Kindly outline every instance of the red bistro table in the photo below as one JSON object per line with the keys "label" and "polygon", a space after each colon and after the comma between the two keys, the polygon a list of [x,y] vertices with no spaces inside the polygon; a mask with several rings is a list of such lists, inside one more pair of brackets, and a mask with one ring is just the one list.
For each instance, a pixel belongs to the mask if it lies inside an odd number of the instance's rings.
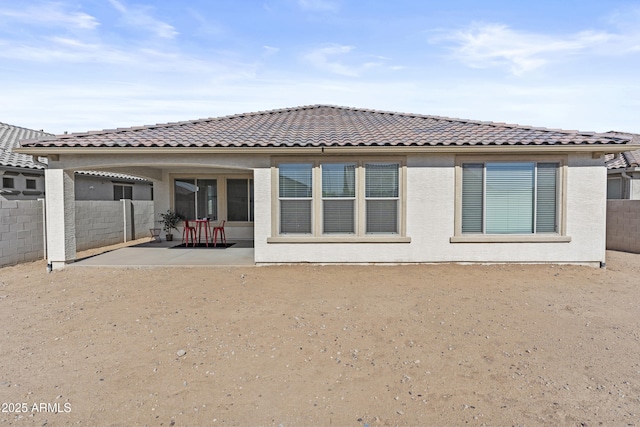
{"label": "red bistro table", "polygon": [[205,219],[197,219],[192,221],[196,223],[197,234],[198,244],[200,244],[201,240],[201,231],[204,226],[205,238],[205,242],[207,247],[208,247],[209,239],[209,234],[210,222],[208,218],[203,218]]}

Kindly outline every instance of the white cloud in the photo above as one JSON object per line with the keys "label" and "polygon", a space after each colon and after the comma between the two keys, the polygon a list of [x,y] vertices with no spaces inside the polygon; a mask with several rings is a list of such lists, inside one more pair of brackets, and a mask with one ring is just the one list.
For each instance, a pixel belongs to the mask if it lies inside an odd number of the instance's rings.
{"label": "white cloud", "polygon": [[506,67],[515,75],[520,75],[546,65],[551,62],[560,60],[570,56],[593,53],[606,54],[621,53],[630,49],[629,43],[635,36],[630,34],[626,35],[614,34],[602,31],[584,31],[567,35],[551,35],[516,31],[505,25],[499,24],[484,24],[457,31],[451,34],[433,38],[432,42],[452,42],[452,56],[468,66],[478,68],[486,68],[499,66]]}
{"label": "white cloud", "polygon": [[266,57],[272,56],[277,54],[280,50],[279,48],[274,47],[266,45],[264,46],[263,47],[264,51],[263,56]]}
{"label": "white cloud", "polygon": [[336,2],[325,0],[297,0],[300,7],[306,10],[319,11],[328,11],[335,12],[339,10],[339,6]]}
{"label": "white cloud", "polygon": [[[148,47],[126,48],[100,43],[88,43],[76,38],[56,36],[44,39],[42,43],[35,45],[11,42],[0,39],[0,57],[18,62],[53,64],[57,72],[70,75],[75,74],[89,76],[83,67],[100,64],[103,75],[116,74],[126,67],[130,74],[130,78],[134,81],[147,78],[154,73],[169,74],[179,73],[182,79],[189,79],[195,76],[217,76],[214,78],[244,78],[255,75],[255,64],[238,61],[220,56],[212,60],[211,58],[190,56],[178,51]],[[99,79],[105,76],[94,76]]]}
{"label": "white cloud", "polygon": [[190,17],[192,24],[191,31],[201,36],[212,37],[218,37],[226,32],[225,31],[224,27],[218,23],[209,16],[205,16],[197,10],[188,7],[186,10]]}
{"label": "white cloud", "polygon": [[0,9],[0,17],[4,16],[12,20],[23,24],[68,27],[86,30],[91,30],[99,26],[98,20],[94,17],[88,14],[81,12],[66,11],[62,4],[56,3],[45,2],[36,5],[32,5],[25,8],[15,9]]}
{"label": "white cloud", "polygon": [[356,77],[360,75],[366,70],[379,67],[383,65],[380,57],[374,58],[378,61],[367,61],[357,65],[348,65],[342,60],[347,59],[349,54],[355,49],[353,46],[335,44],[315,49],[303,56],[303,59],[318,69],[343,76]]}
{"label": "white cloud", "polygon": [[117,0],[109,0],[112,6],[121,13],[124,22],[133,28],[144,29],[154,34],[158,37],[166,39],[173,39],[180,33],[171,25],[162,21],[158,20],[151,15],[151,8],[146,6],[128,6]]}

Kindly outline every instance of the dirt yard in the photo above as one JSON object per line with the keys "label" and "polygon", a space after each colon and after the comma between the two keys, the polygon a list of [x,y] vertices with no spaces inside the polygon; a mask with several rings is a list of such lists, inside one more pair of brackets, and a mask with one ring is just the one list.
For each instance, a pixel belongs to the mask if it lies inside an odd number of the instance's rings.
{"label": "dirt yard", "polygon": [[450,265],[406,266],[306,266],[127,269],[76,267],[48,274],[43,261],[0,269],[0,424],[48,426],[71,425],[138,425],[161,426],[203,425],[348,426],[425,425],[640,425],[640,255],[608,252],[607,269],[548,265],[472,266]]}

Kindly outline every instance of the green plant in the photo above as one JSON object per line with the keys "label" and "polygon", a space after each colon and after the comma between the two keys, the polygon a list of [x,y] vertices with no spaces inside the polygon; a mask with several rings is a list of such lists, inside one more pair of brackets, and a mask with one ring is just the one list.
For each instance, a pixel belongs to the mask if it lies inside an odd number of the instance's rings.
{"label": "green plant", "polygon": [[163,225],[163,229],[166,234],[170,234],[172,229],[178,230],[177,227],[178,223],[181,221],[181,217],[175,212],[169,209],[165,212],[159,214],[161,218],[160,223],[161,221]]}

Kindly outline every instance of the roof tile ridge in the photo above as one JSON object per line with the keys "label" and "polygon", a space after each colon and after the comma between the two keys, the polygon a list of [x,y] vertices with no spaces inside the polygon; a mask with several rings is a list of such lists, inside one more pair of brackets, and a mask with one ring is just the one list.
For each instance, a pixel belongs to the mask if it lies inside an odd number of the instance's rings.
{"label": "roof tile ridge", "polygon": [[617,138],[621,138],[628,139],[630,145],[634,145],[636,146],[640,145],[640,134],[631,132],[608,131],[603,133],[603,135],[610,135]]}
{"label": "roof tile ridge", "polygon": [[40,130],[32,129],[21,126],[14,125],[3,122],[0,122],[0,126],[3,125],[9,128],[25,130],[27,131],[45,135],[50,136],[54,136],[54,134]]}
{"label": "roof tile ridge", "polygon": [[151,125],[155,127],[166,126],[173,126],[183,124],[191,124],[215,121],[221,121],[231,119],[249,117],[268,115],[299,111],[328,106],[326,105],[316,104],[314,105],[306,105],[295,107],[289,107],[274,109],[262,110],[250,112],[238,113],[214,117],[202,118],[180,122]]}

